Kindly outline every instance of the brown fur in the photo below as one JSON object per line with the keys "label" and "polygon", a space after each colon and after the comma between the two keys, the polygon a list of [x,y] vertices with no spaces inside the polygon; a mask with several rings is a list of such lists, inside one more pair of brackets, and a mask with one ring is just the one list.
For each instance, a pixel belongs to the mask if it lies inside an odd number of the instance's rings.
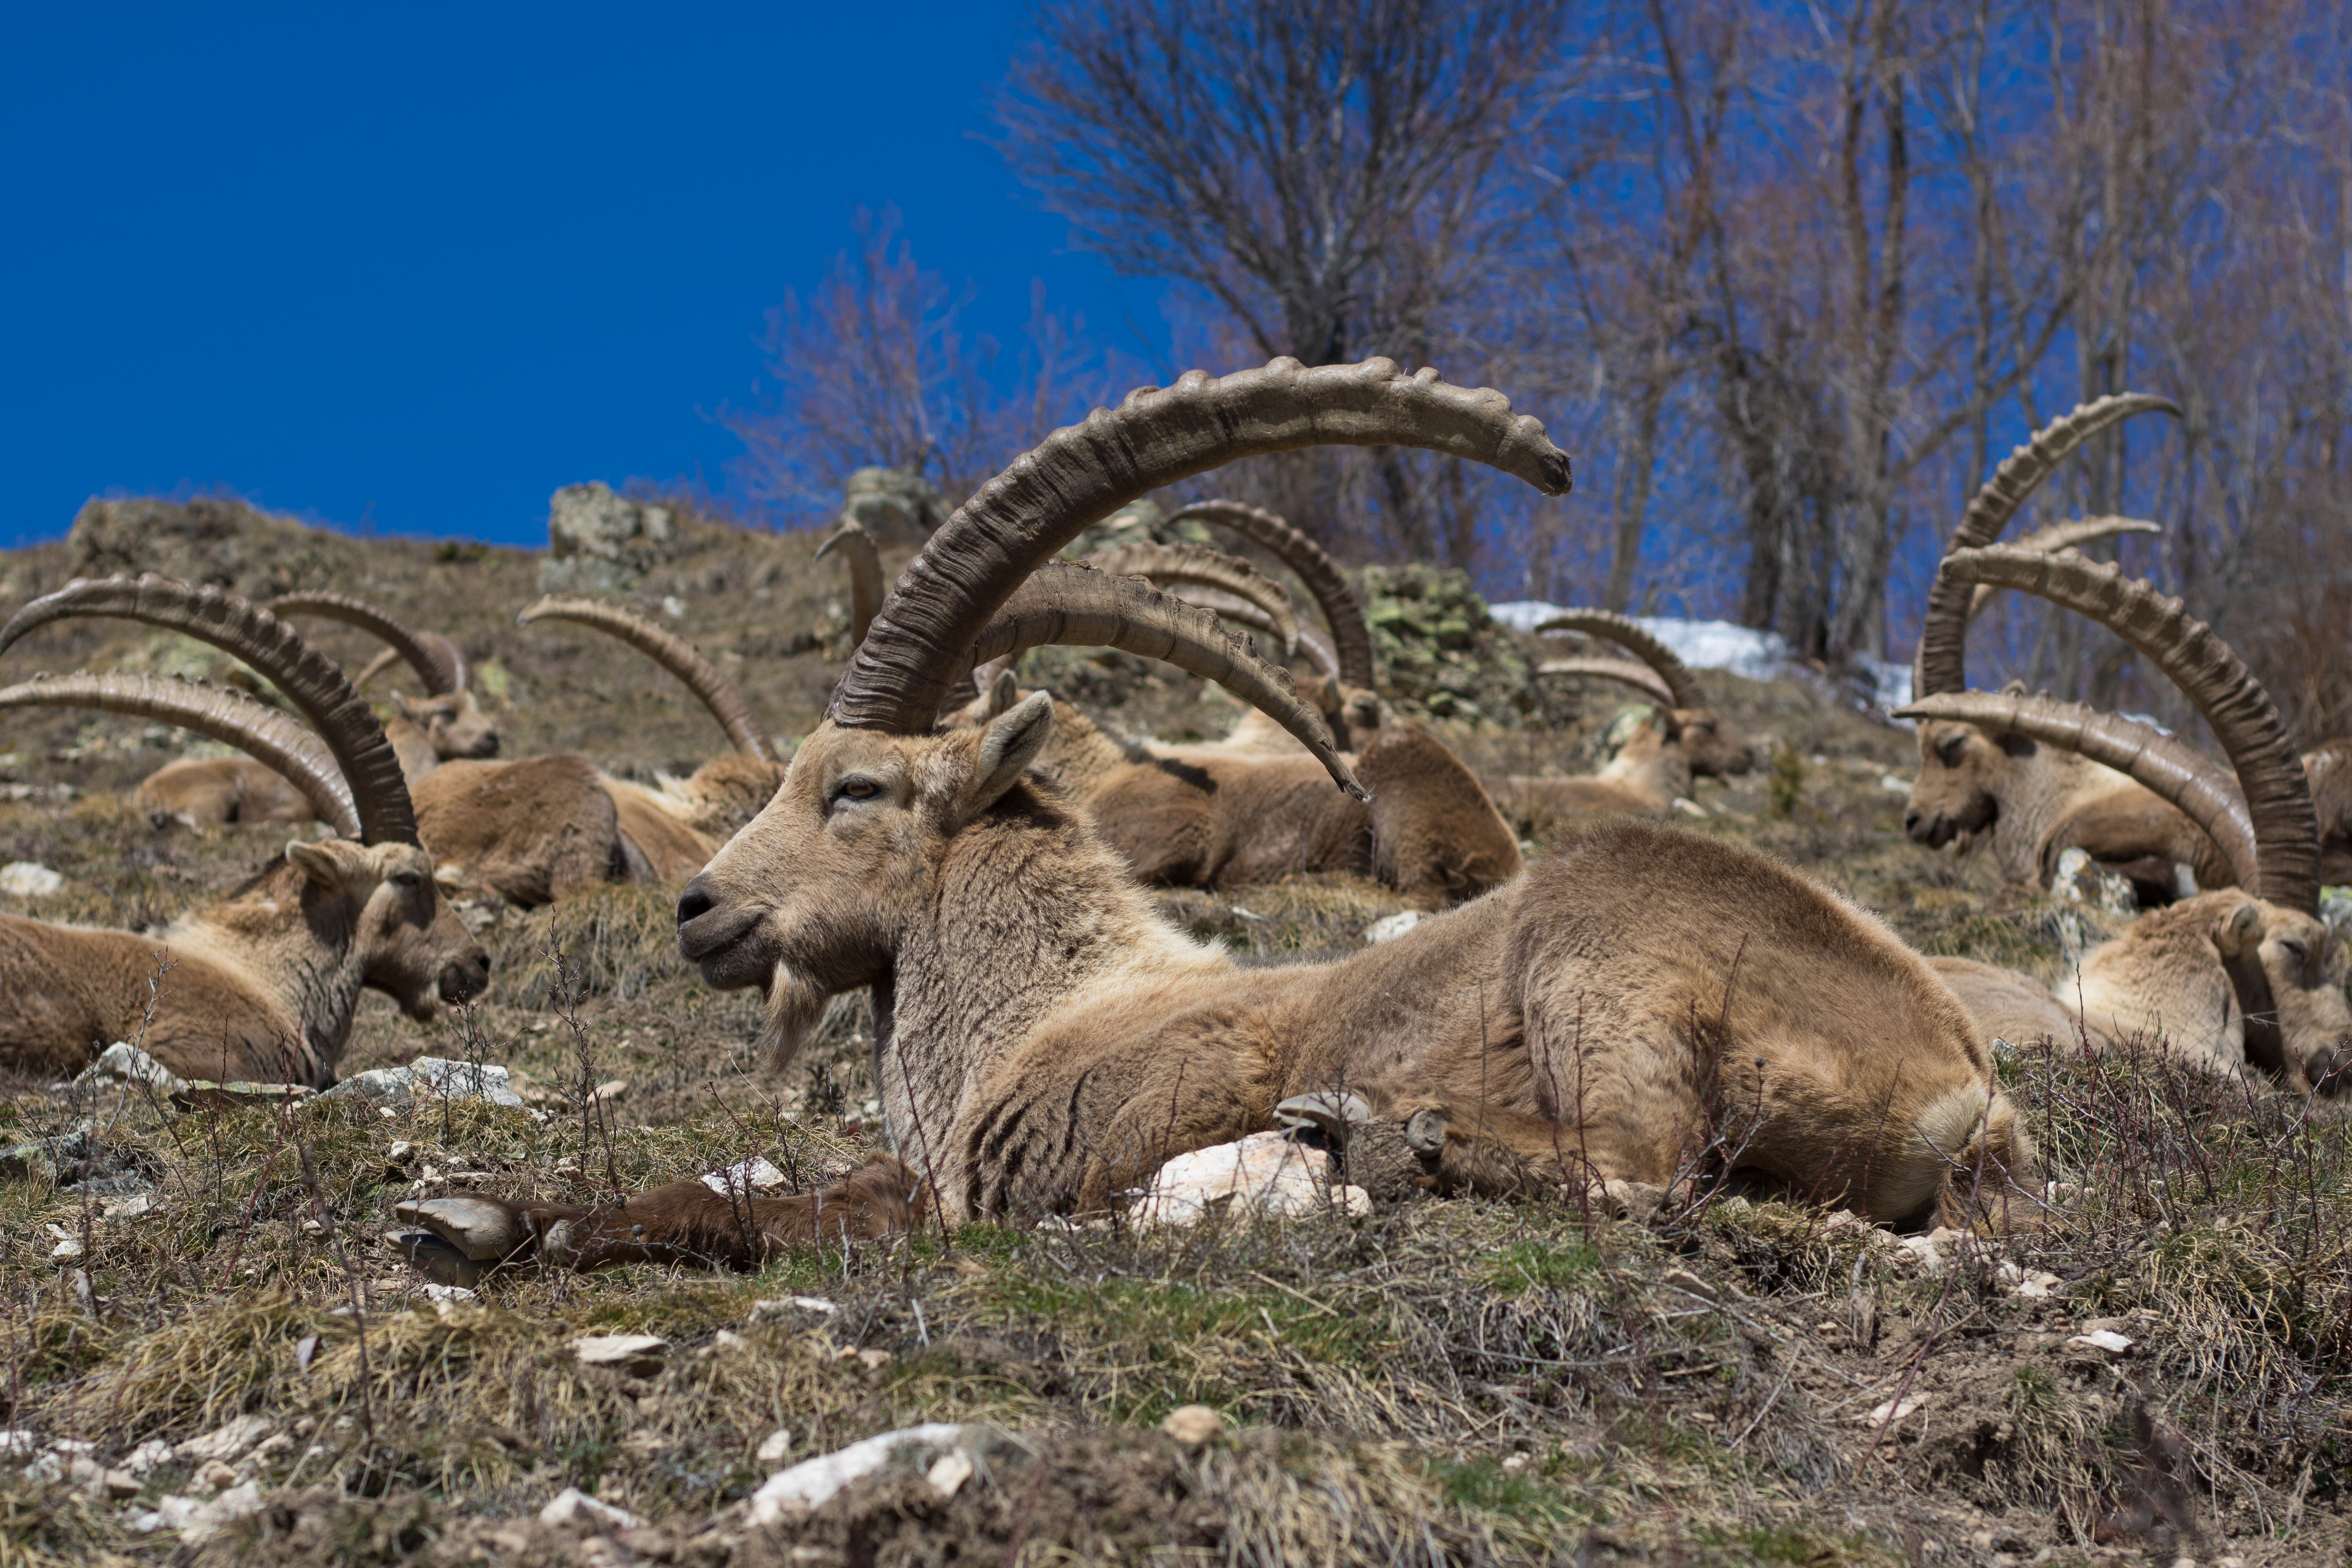
{"label": "brown fur", "polygon": [[2128,869],[2147,862],[2168,869],[2161,878],[2135,877],[2134,885],[2144,904],[2168,903],[2177,893],[2169,867],[2187,864],[2200,889],[2232,886],[2236,878],[2217,845],[2187,815],[2130,778],[2061,748],[1957,721],[1933,720],[1919,726],[1920,771],[1906,806],[1905,828],[1915,842],[1938,848],[1957,839],[1990,843],[2002,878],[2016,891],[2039,891],[2047,887],[2063,849],[2080,847],[2104,865]]}
{"label": "brown fur", "polygon": [[[1522,869],[1516,838],[1475,779],[1443,743],[1417,729],[1391,726],[1365,731],[1365,750],[1349,760],[1374,800],[1367,806],[1337,789],[1321,765],[1286,734],[1286,747],[1259,737],[1245,722],[1226,742],[1190,746],[1118,742],[1070,706],[1056,702],[1054,737],[1039,762],[1074,795],[1138,879],[1154,884],[1211,888],[1264,882],[1298,872],[1344,870],[1377,877],[1422,909],[1438,909],[1497,887]],[[1000,684],[958,719],[969,727],[1000,715],[1016,695],[1007,682]]]}
{"label": "brown fur", "polygon": [[[131,798],[142,809],[177,817],[193,826],[263,823],[299,824],[314,820],[312,805],[298,789],[264,763],[248,757],[184,759],[166,764],[143,779]],[[395,694],[396,714],[385,727],[407,783],[412,787],[446,760],[492,757],[499,748],[500,737],[493,721],[480,711],[471,692],[464,690],[413,700]]]}
{"label": "brown fur", "polygon": [[[113,1040],[135,1039],[165,1066],[185,1077],[331,1084],[362,987],[384,992],[420,1022],[433,1017],[437,1002],[463,1001],[487,984],[488,958],[437,893],[431,858],[413,846],[298,842],[238,894],[184,918],[157,937],[51,925],[0,914],[0,1061],[18,1072],[68,1075]],[[152,1024],[145,1021],[152,981],[168,956]]]}
{"label": "brown fur", "polygon": [[1580,777],[1515,775],[1488,781],[1488,792],[1511,821],[1525,830],[1549,835],[1559,823],[1581,816],[1601,815],[1665,816],[1675,799],[1690,796],[1694,772],[1684,720],[1689,710],[1653,709],[1634,728],[1611,762],[1596,774]]}
{"label": "brown fur", "polygon": [[527,909],[578,893],[629,874],[614,798],[587,758],[558,753],[507,763],[460,761],[445,764],[415,784],[412,792],[419,834],[449,875],[485,886],[508,901]]}
{"label": "brown fur", "polygon": [[[1595,826],[1517,881],[1339,963],[1248,971],[1164,923],[1067,795],[1022,772],[1044,748],[1054,709],[1041,696],[976,730],[917,738],[823,727],[803,745],[775,801],[688,888],[679,905],[681,949],[713,985],[763,990],[771,1043],[787,1056],[838,992],[872,987],[885,1110],[899,1156],[932,1178],[946,1219],[1102,1210],[1169,1157],[1271,1126],[1278,1101],[1305,1090],[1359,1083],[1422,1126],[1442,1122],[1433,1185],[1476,1185],[1479,1170],[1570,1190],[1672,1182],[1719,1135],[1737,1159],[1796,1193],[1885,1218],[1960,1217],[1979,1168],[1998,1182],[2032,1157],[1971,1020],[1935,973],[1874,920],[1762,856],[1640,822]],[[708,1244],[709,1223],[647,1206],[643,1245]],[[533,1212],[469,1198],[516,1217],[511,1234],[545,1235]],[[872,1223],[901,1223],[907,1190],[894,1184]],[[843,1206],[883,1201],[844,1185],[826,1197]]]}
{"label": "brown fur", "polygon": [[2331,885],[2352,884],[2352,737],[2328,742],[2302,758],[2318,817],[2321,836],[2323,881]]}

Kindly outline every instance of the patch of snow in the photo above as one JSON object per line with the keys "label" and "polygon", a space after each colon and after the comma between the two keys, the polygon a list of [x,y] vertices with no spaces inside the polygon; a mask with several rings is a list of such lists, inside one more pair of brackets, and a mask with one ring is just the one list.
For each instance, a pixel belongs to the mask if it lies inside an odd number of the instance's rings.
{"label": "patch of snow", "polygon": [[[1722,669],[1747,679],[1768,680],[1785,673],[1788,664],[1787,643],[1778,635],[1718,620],[1699,621],[1665,617],[1635,617],[1638,625],[1666,646],[1682,662],[1695,669]],[[1567,612],[1564,607],[1539,601],[1517,601],[1489,605],[1489,613],[1496,621],[1528,634],[1542,621]]]}

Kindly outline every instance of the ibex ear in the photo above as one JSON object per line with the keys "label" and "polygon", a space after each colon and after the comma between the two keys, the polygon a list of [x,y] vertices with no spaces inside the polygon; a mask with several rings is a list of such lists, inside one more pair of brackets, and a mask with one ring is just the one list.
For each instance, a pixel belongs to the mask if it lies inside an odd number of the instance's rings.
{"label": "ibex ear", "polygon": [[2254,900],[2248,899],[2238,902],[2226,913],[2217,919],[2211,938],[2224,960],[2234,960],[2252,950],[2260,942],[2262,931],[2261,911]]}
{"label": "ibex ear", "polygon": [[1035,692],[991,721],[976,749],[971,777],[961,804],[962,819],[968,820],[988,808],[1022,776],[1049,738],[1053,721],[1053,700],[1047,692]]}
{"label": "ibex ear", "polygon": [[391,700],[400,715],[413,722],[417,722],[416,705],[404,696],[395,691],[391,694]]}
{"label": "ibex ear", "polygon": [[316,842],[292,841],[286,846],[285,857],[312,882],[323,888],[336,889],[344,887],[352,868],[347,850],[357,847],[334,839],[323,839]]}
{"label": "ibex ear", "polygon": [[1020,699],[1017,680],[1010,668],[998,671],[988,689],[985,717],[992,720],[1001,716],[1011,710]]}

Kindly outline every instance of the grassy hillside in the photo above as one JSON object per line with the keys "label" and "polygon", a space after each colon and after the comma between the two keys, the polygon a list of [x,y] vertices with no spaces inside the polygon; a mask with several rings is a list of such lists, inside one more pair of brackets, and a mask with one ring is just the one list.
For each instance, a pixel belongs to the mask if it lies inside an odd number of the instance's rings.
{"label": "grassy hillside", "polygon": [[[751,1279],[642,1269],[494,1279],[478,1301],[430,1300],[379,1238],[399,1197],[463,1188],[579,1202],[762,1154],[806,1184],[847,1168],[880,1141],[864,1003],[845,1000],[796,1062],[755,1060],[751,1001],[706,991],[674,957],[667,890],[624,886],[540,911],[479,910],[497,968],[482,1003],[427,1030],[368,997],[345,1074],[429,1054],[509,1064],[530,1107],[169,1109],[135,1091],[7,1083],[0,1144],[58,1138],[67,1186],[37,1169],[0,1182],[0,1295],[8,1428],[86,1442],[100,1466],[258,1416],[271,1436],[211,1480],[257,1482],[265,1506],[194,1549],[131,1526],[160,1497],[204,1492],[204,1463],[175,1456],[108,1490],[0,1470],[0,1560],[914,1563],[1115,1561],[1292,1563],[2346,1561],[2352,1329],[2352,1141],[2336,1107],[2247,1093],[2147,1061],[2015,1051],[1999,1068],[2067,1187],[2057,1223],[1995,1244],[1924,1247],[1843,1218],[1722,1194],[1645,1228],[1536,1203],[1402,1202],[1362,1216],[1160,1231],[984,1228],[789,1256]],[[537,591],[538,553],[328,535],[226,510],[152,539],[152,563],[258,594],[331,584],[459,640],[512,755],[573,748],[626,777],[688,770],[724,744],[717,726],[668,679],[608,637],[512,620]],[[2105,919],[2077,904],[2001,902],[1989,867],[1918,851],[1898,831],[1910,737],[1849,710],[1826,686],[1705,677],[1732,720],[1772,741],[1776,767],[1701,793],[1685,828],[1761,847],[1877,911],[1923,951],[1979,956],[2053,978]],[[202,743],[105,716],[0,714],[0,858],[55,868],[61,890],[0,907],[57,919],[147,928],[226,889],[268,858],[284,832],[156,824],[123,799],[137,778]],[[747,535],[689,519],[677,550],[627,593],[721,662],[786,742],[814,724],[845,648],[846,584],[808,538]],[[949,1498],[917,1476],[868,1480],[785,1528],[751,1528],[740,1501],[773,1468],[920,1421],[985,1421],[1013,1437]],[[1372,884],[1338,877],[1161,897],[1172,920],[1250,954],[1349,951],[1401,901]],[[1589,767],[1613,697],[1497,691],[1435,728],[1482,769]],[[1054,686],[1135,733],[1214,735],[1238,710],[1194,679],[1112,655],[1041,657]],[[85,668],[234,673],[210,648],[122,622],[83,621],[26,639],[0,676]],[[0,606],[135,559],[121,531],[0,557]],[[625,1370],[580,1365],[569,1342],[618,1331],[663,1335],[665,1354]],[[642,1528],[541,1524],[536,1511],[569,1485],[641,1517]],[[1223,1414],[1223,1436],[1187,1447],[1158,1423],[1193,1403]],[[360,634],[320,624],[319,639],[354,668],[374,650]],[[609,1129],[583,1113],[583,1088],[624,1081]],[[72,1241],[89,1297],[51,1255]]]}

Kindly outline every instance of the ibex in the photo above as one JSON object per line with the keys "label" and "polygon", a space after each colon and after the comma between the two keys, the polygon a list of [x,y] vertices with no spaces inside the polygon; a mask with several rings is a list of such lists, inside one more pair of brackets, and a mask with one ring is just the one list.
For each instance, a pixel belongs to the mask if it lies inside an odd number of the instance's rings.
{"label": "ibex", "polygon": [[2319,844],[2311,791],[2274,704],[2227,644],[2151,586],[2075,554],[1987,546],[1955,550],[1940,568],[1936,593],[1962,599],[1976,584],[2032,593],[2105,624],[2170,678],[2204,716],[2235,767],[2236,778],[2179,741],[2129,719],[2023,693],[1939,692],[1901,711],[1939,728],[1975,727],[2116,768],[2180,812],[2224,860],[2239,888],[2203,893],[2141,916],[2126,934],[2086,953],[2078,980],[2057,988],[2065,1028],[2024,1016],[2014,976],[1947,962],[1943,972],[1986,1024],[2074,1037],[2077,1026],[2111,1043],[2138,1036],[2216,1072],[2258,1068],[2292,1089],[2336,1084],[2352,1052],[2352,1009],[2327,974],[2329,932],[2317,917]]}
{"label": "ibex", "polygon": [[1755,764],[1754,748],[1720,718],[1687,667],[1668,647],[1630,617],[1601,610],[1577,609],[1551,617],[1534,628],[1537,634],[1580,633],[1615,642],[1635,654],[1640,662],[1595,658],[1549,658],[1538,667],[1539,676],[1575,675],[1610,679],[1631,686],[1652,700],[1652,708],[1622,724],[1611,762],[1594,775],[1569,778],[1516,775],[1488,780],[1487,790],[1516,823],[1546,829],[1561,818],[1605,813],[1664,816],[1676,799],[1690,796],[1693,778],[1746,774]]}
{"label": "ibex", "polygon": [[[2021,732],[1940,720],[1919,727],[1920,770],[1906,806],[1905,830],[1925,846],[1989,844],[2004,881],[2013,889],[2047,888],[2063,851],[2078,847],[2130,877],[2143,903],[2161,903],[2198,888],[2226,886],[2234,879],[2228,858],[2179,808],[2097,759],[2048,747]],[[2084,405],[2052,422],[2007,458],[1970,500],[1952,543],[1952,552],[1992,546],[2022,503],[2068,455],[2090,437],[2140,412],[2179,410],[2163,397],[2126,393]],[[1969,625],[1990,595],[1978,586],[1939,581],[1931,593],[1915,665],[1916,697],[1966,690],[1965,640]],[[2047,554],[2117,531],[2153,531],[2153,524],[2095,518],[2043,531],[2011,547]]]}
{"label": "ibex", "polygon": [[247,662],[277,685],[316,732],[235,691],[137,676],[40,678],[0,692],[0,705],[80,705],[181,724],[250,750],[301,789],[313,812],[352,837],[289,842],[282,855],[226,900],[181,918],[158,936],[65,927],[0,915],[0,1055],[13,1071],[72,1072],[108,1042],[134,1038],[173,1071],[193,1078],[331,1084],[362,987],[384,992],[419,1022],[485,988],[489,959],[438,894],[433,859],[420,846],[397,760],[379,721],[339,668],[272,615],[216,588],[194,588],[152,577],[78,582],[26,606],[0,631],[0,651],[34,627],[71,615],[124,616],[207,641]]}
{"label": "ibex", "polygon": [[763,991],[766,1040],[786,1058],[836,994],[873,990],[878,1076],[896,1146],[928,1181],[887,1165],[808,1197],[742,1203],[689,1181],[606,1208],[524,1206],[472,1195],[400,1206],[440,1237],[425,1258],[531,1259],[577,1267],[638,1258],[754,1263],[768,1247],[841,1229],[877,1230],[937,1205],[944,1219],[1103,1210],[1167,1158],[1327,1107],[1294,1099],[1351,1085],[1402,1126],[1438,1189],[1598,1185],[1629,1202],[1674,1181],[1715,1129],[1727,1129],[1743,1163],[1800,1194],[1881,1218],[1968,1220],[1980,1173],[1997,1185],[2029,1159],[2013,1110],[1991,1087],[1986,1047],[1955,996],[1877,921],[1759,855],[1639,822],[1597,828],[1501,890],[1343,961],[1251,970],[1161,921],[1067,795],[1027,773],[1055,723],[1051,700],[1036,694],[977,729],[934,731],[944,693],[977,662],[1052,639],[1099,642],[1172,661],[1273,713],[1345,789],[1361,791],[1310,707],[1241,640],[1143,584],[1045,562],[1079,531],[1136,495],[1223,462],[1321,441],[1414,445],[1489,463],[1557,494],[1570,485],[1568,458],[1495,392],[1466,392],[1382,362],[1311,369],[1281,360],[1219,381],[1196,372],[1056,433],[971,497],[903,574],[773,801],[684,891],[677,909],[680,951],[714,986]]}
{"label": "ibex", "polygon": [[[393,658],[404,659],[422,679],[427,696],[415,701],[395,692],[396,715],[386,730],[407,781],[412,785],[446,759],[495,756],[501,740],[494,721],[480,710],[469,689],[464,657],[451,641],[438,633],[411,630],[366,603],[346,595],[321,593],[282,595],[267,605],[276,615],[315,614],[362,626],[390,645],[352,683],[362,689],[369,676]],[[311,820],[310,804],[286,777],[253,758],[185,759],[167,764],[142,781],[132,804],[197,826],[262,822],[298,823]]]}

